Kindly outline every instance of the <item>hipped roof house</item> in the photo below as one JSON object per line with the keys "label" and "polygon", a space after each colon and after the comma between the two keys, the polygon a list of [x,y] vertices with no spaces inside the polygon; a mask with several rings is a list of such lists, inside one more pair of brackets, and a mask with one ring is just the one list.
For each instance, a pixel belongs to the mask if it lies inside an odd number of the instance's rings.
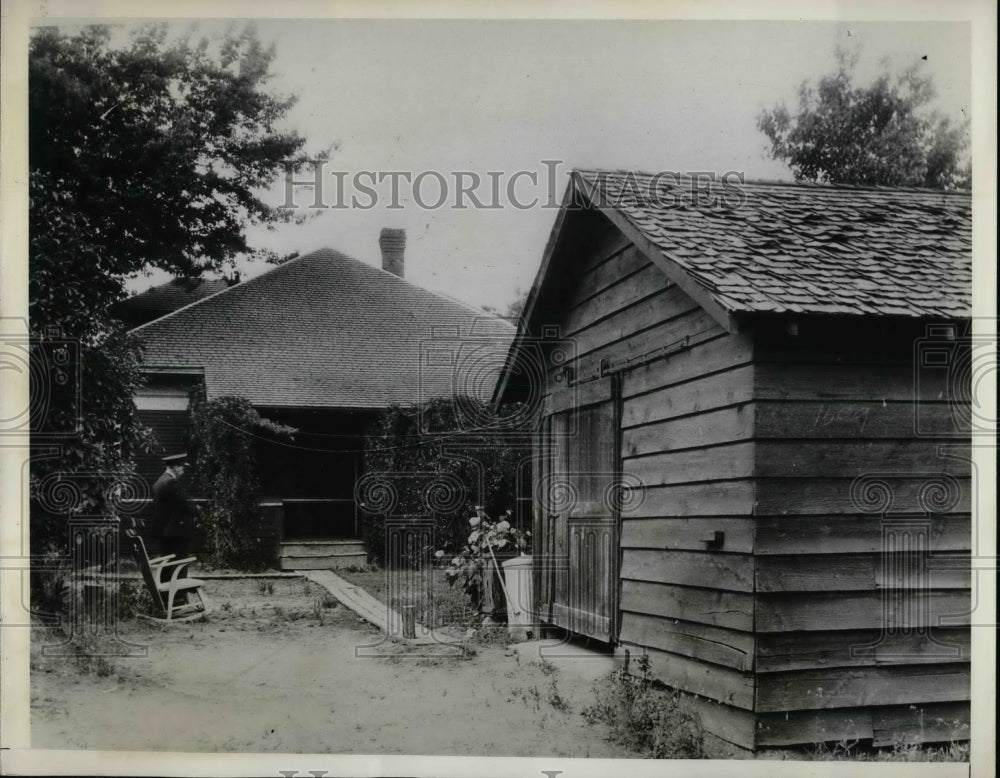
{"label": "hipped roof house", "polygon": [[[327,248],[292,259],[264,274],[225,289],[133,330],[143,341],[147,386],[136,400],[141,414],[167,448],[182,446],[189,426],[188,396],[192,383],[200,383],[209,399],[231,395],[244,397],[271,418],[297,427],[294,446],[259,451],[263,489],[276,513],[276,532],[281,540],[321,541],[337,536],[355,542],[359,528],[353,488],[362,468],[363,435],[376,414],[393,404],[413,405],[434,397],[468,394],[488,401],[501,362],[496,355],[506,351],[515,330],[509,323],[463,303],[422,288],[403,278],[405,237],[401,230],[382,230],[383,268],[377,268]],[[486,345],[493,364],[471,371],[459,364],[463,350]],[[154,459],[140,463],[148,479],[159,473]]]}
{"label": "hipped roof house", "polygon": [[145,342],[145,368],[202,368],[208,398],[239,394],[261,408],[382,409],[393,403],[410,404],[435,396],[449,396],[463,389],[491,394],[493,386],[463,387],[449,365],[421,364],[421,354],[436,338],[512,337],[513,327],[505,321],[467,305],[415,285],[396,275],[324,248],[289,261],[267,273],[199,301],[134,330]]}
{"label": "hipped roof house", "polygon": [[494,399],[527,401],[541,409],[534,482],[535,594],[540,621],[609,644],[626,663],[647,655],[655,678],[693,694],[707,730],[741,749],[842,739],[943,741],[968,738],[971,516],[970,411],[971,205],[968,193],[776,183],[727,184],[624,171],[574,170]]}

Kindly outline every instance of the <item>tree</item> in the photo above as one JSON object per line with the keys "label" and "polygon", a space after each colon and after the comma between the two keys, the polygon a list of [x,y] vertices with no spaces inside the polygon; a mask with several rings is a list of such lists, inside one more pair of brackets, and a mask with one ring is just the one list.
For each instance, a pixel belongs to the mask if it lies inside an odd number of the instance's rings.
{"label": "tree", "polygon": [[516,325],[521,316],[523,315],[525,306],[527,302],[529,291],[518,288],[515,293],[517,297],[508,304],[503,311],[494,306],[487,305],[482,309],[493,315],[511,322]]}
{"label": "tree", "polygon": [[919,61],[894,80],[886,70],[868,87],[857,87],[853,81],[858,55],[837,47],[838,71],[821,79],[815,87],[804,81],[799,88],[799,108],[794,117],[783,104],[759,113],[756,126],[770,139],[769,155],[790,165],[795,179],[833,183],[921,187],[948,189],[971,187],[971,165],[967,158],[968,124],[956,122],[929,107],[935,93],[932,79],[921,74]]}
{"label": "tree", "polygon": [[[245,240],[245,227],[290,218],[261,199],[260,191],[289,165],[297,171],[307,160],[299,134],[278,127],[294,101],[267,88],[275,49],[263,47],[252,27],[193,42],[191,35],[172,40],[166,24],[140,28],[127,41],[119,42],[113,29],[96,25],[68,35],[55,28],[42,28],[31,38],[29,52],[29,321],[33,342],[32,406],[47,409],[32,418],[33,439],[58,444],[57,455],[32,461],[32,539],[37,550],[46,542],[66,540],[62,518],[74,512],[90,514],[114,512],[115,485],[129,480],[132,452],[150,441],[136,420],[132,397],[139,384],[140,343],[113,317],[112,306],[125,297],[125,279],[158,267],[186,278],[231,267],[238,255],[255,256]],[[80,357],[81,383],[57,391],[47,368],[53,344],[66,344]],[[45,494],[62,482],[72,482],[77,495],[69,504]]]}

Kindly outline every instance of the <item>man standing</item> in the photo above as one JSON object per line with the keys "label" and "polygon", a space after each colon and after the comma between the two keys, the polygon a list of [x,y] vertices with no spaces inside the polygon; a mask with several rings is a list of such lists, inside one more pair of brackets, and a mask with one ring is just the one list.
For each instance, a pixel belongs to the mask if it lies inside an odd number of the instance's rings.
{"label": "man standing", "polygon": [[175,554],[179,559],[188,556],[190,543],[194,533],[194,506],[187,496],[179,479],[184,475],[188,455],[184,453],[164,457],[163,461],[166,465],[166,471],[153,485],[153,534],[160,539],[160,549],[162,554]]}

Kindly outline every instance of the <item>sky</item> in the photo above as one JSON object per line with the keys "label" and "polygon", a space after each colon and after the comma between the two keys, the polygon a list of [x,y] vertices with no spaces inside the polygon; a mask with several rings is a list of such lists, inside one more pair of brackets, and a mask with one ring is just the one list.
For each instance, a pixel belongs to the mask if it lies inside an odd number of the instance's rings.
{"label": "sky", "polygon": [[[938,87],[938,108],[957,119],[970,110],[969,26],[961,23],[904,23],[617,21],[260,20],[256,24],[263,41],[276,44],[273,89],[300,96],[286,122],[306,137],[310,151],[336,145],[324,177],[324,201],[336,201],[334,171],[343,175],[345,200],[371,201],[353,184],[361,171],[425,173],[415,197],[413,184],[399,178],[398,208],[391,208],[391,179],[374,186],[379,198],[374,208],[313,209],[309,223],[250,232],[251,244],[284,253],[329,247],[378,266],[378,233],[383,226],[407,230],[406,277],[417,284],[478,306],[503,308],[532,283],[557,211],[550,207],[516,207],[505,194],[516,171],[514,199],[526,206],[536,196],[544,203],[558,202],[572,167],[631,168],[645,170],[743,172],[748,179],[789,179],[790,170],[765,156],[765,139],[754,124],[760,111],[781,101],[794,108],[799,84],[832,72],[837,42],[860,47],[859,82],[872,81],[886,57],[894,73],[926,56],[922,66]],[[491,204],[490,172],[500,184],[499,208],[454,208],[459,170],[480,176],[479,201]],[[313,193],[301,188],[293,199],[303,213],[313,201]],[[275,205],[286,201],[283,182],[266,195]],[[447,188],[447,204],[430,209],[441,193],[439,173]],[[242,266],[244,278],[269,269],[270,265]],[[158,275],[131,285],[137,290],[164,279]]]}

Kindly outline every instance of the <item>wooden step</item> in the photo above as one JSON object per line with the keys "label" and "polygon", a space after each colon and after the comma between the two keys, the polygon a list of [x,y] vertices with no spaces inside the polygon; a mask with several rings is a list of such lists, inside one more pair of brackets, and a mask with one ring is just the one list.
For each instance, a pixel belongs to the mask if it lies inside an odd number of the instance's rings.
{"label": "wooden step", "polygon": [[367,563],[367,555],[364,551],[359,553],[317,554],[313,555],[287,555],[283,553],[280,557],[279,561],[281,570],[325,570],[342,569],[348,567],[364,567]]}
{"label": "wooden step", "polygon": [[355,547],[331,547],[325,548],[303,549],[282,547],[279,552],[280,557],[292,556],[301,557],[317,557],[336,556],[366,554],[364,547],[360,545]]}
{"label": "wooden step", "polygon": [[364,542],[360,540],[327,540],[322,541],[289,541],[280,543],[280,556],[322,556],[334,554],[364,554],[365,550]]}

